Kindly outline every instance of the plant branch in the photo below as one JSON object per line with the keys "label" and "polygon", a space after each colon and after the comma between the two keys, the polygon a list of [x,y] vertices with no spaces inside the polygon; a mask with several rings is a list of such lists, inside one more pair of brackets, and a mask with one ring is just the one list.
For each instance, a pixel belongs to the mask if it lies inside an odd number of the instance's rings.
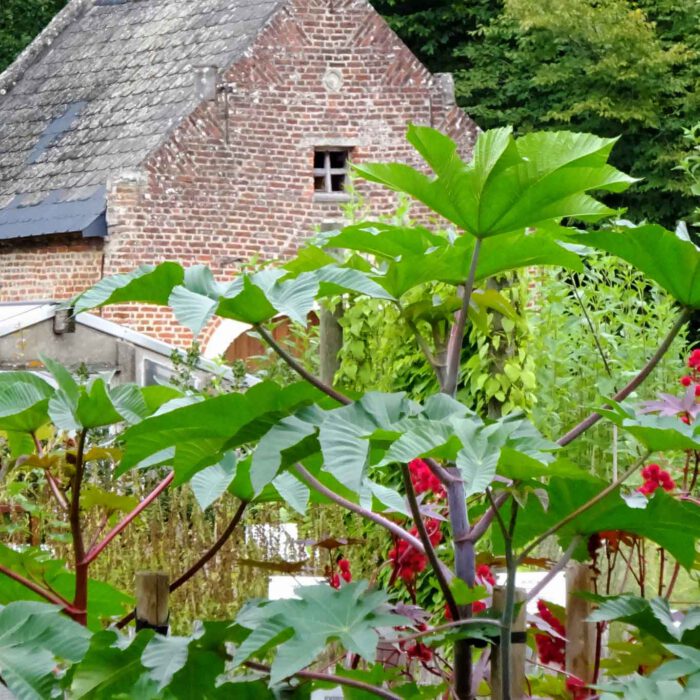
{"label": "plant branch", "polygon": [[[387,700],[401,700],[401,697],[389,691],[358,680],[332,674],[321,673],[310,671],[298,671],[292,675],[300,679],[311,680],[315,680],[354,688]],[[246,661],[243,665],[248,668],[270,675],[271,667],[256,662]]]}
{"label": "plant branch", "polygon": [[462,305],[457,315],[456,321],[451,330],[447,352],[447,366],[445,372],[445,378],[442,388],[442,392],[454,397],[457,386],[459,374],[462,345],[473,289],[482,240],[477,237],[472,256],[469,274],[464,287]]}
{"label": "plant branch", "polygon": [[420,631],[410,635],[394,638],[384,639],[389,643],[395,643],[411,641],[429,636],[448,630],[465,626],[472,623],[490,625],[500,628],[502,627],[502,621],[491,618],[478,617],[474,618],[466,618],[441,624],[426,630]]}
{"label": "plant branch", "polygon": [[284,362],[301,377],[324,393],[345,405],[352,403],[351,399],[324,382],[306,369],[292,355],[279,345],[272,335],[259,324],[255,324],[254,327],[256,331],[263,339]]}
{"label": "plant branch", "polygon": [[[306,484],[321,494],[350,511],[385,528],[399,538],[405,541],[422,554],[426,554],[422,542],[397,524],[386,518],[346,499],[325,486],[317,479],[302,465],[297,463],[294,468],[297,473]],[[446,578],[451,579],[453,575],[445,565],[440,563]]]}
{"label": "plant branch", "polygon": [[170,472],[149,494],[106,535],[100,543],[92,547],[82,561],[82,564],[89,565],[111,542],[114,539],[144,510],[171,484],[174,478],[174,472]]}
{"label": "plant branch", "polygon": [[84,454],[88,431],[84,427],[79,435],[76,456],[75,472],[72,479],[69,519],[74,555],[75,575],[75,596],[72,604],[77,610],[75,619],[83,625],[87,625],[88,565],[84,562],[85,554],[85,548],[80,516],[80,502],[82,482],[84,477]]}
{"label": "plant branch", "polygon": [[570,513],[535,539],[531,544],[524,549],[518,559],[518,563],[522,563],[529,554],[547,538],[588,510],[602,500],[616,489],[628,478],[635,473],[652,452],[648,451],[635,461],[632,466],[608,486],[602,490],[591,499]]}
{"label": "plant branch", "polygon": [[203,554],[198,561],[170,585],[170,592],[173,592],[183,585],[201,569],[216,555],[233,533],[240,521],[249,502],[242,500],[232,519],[221,535],[208,551]]}
{"label": "plant branch", "polygon": [[78,611],[65,599],[53,592],[45,589],[32,581],[4,566],[0,564],[0,573],[22,585],[47,601],[60,607],[70,614]]}
{"label": "plant branch", "polygon": [[414,321],[407,319],[404,315],[404,318],[410,330],[412,331],[420,349],[436,375],[439,384],[442,385],[445,379],[444,373],[445,371],[445,365],[436,358],[432,352],[427,342]]}
{"label": "plant branch", "polygon": [[573,292],[581,309],[585,319],[593,337],[596,348],[603,362],[605,370],[611,379],[613,375],[606,356],[597,333],[594,327],[591,319],[574,283],[572,287]]}
{"label": "plant branch", "polygon": [[[53,476],[48,468],[44,468],[45,476],[51,492],[60,507],[64,510],[69,510],[69,505],[66,496],[56,480]],[[31,435],[37,451],[37,454],[40,458],[43,454],[42,446],[40,441],[33,431]]]}
{"label": "plant branch", "polygon": [[410,471],[406,464],[402,464],[401,467],[406,494],[409,505],[420,539],[444,596],[453,620],[459,620],[459,610],[442,568],[443,564],[439,559],[432,544],[421,514],[415,491],[411,480]]}
{"label": "plant branch", "polygon": [[[629,383],[613,396],[614,401],[622,401],[646,380],[649,375],[658,364],[668,350],[675,338],[692,313],[689,309],[684,308],[677,318],[673,326],[656,351],[636,376]],[[593,412],[586,418],[557,441],[560,446],[567,445],[577,438],[601,419],[601,414]]]}
{"label": "plant branch", "polygon": [[511,494],[505,491],[490,499],[491,505],[474,525],[469,534],[467,540],[474,543],[478,542],[488,529],[492,522],[499,508],[503,506]]}
{"label": "plant branch", "polygon": [[[216,542],[186,571],[173,582],[169,586],[169,591],[172,593],[183,585],[188,581],[199,571],[216,555],[233,533],[240,521],[248,504],[247,500],[241,502],[232,519]],[[135,611],[133,610],[116,623],[116,628],[121,629],[131,622],[135,617]]]}
{"label": "plant branch", "polygon": [[576,548],[582,539],[580,535],[575,535],[564,553],[558,562],[548,572],[527,594],[527,601],[534,599],[566,566],[571,558]]}

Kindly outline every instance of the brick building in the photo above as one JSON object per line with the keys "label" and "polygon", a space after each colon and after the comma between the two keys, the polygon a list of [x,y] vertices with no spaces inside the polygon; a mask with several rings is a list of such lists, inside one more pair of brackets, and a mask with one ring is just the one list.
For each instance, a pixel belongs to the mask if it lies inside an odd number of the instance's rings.
{"label": "brick building", "polygon": [[[66,299],[105,276],[168,259],[208,265],[224,278],[234,276],[243,259],[285,256],[319,225],[338,220],[348,195],[344,190],[348,160],[416,160],[404,137],[407,122],[430,124],[451,134],[468,152],[477,127],[455,106],[450,75],[431,75],[365,0],[73,0],[0,78],[0,302]],[[105,308],[103,316],[171,343],[189,340],[164,308]],[[373,212],[388,211],[395,198],[364,182],[358,186]],[[212,342],[217,352],[225,349],[236,329],[218,329]]]}

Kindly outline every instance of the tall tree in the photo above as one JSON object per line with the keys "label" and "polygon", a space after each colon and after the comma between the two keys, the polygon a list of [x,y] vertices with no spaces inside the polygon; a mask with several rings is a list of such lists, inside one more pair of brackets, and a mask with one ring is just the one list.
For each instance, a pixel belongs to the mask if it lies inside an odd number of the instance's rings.
{"label": "tall tree", "polygon": [[0,4],[0,71],[4,70],[44,27],[59,10],[66,4],[67,0],[3,0]]}
{"label": "tall tree", "polygon": [[483,128],[510,123],[521,133],[541,128],[569,128],[622,137],[612,156],[614,163],[644,181],[615,202],[629,208],[629,216],[635,219],[649,218],[673,225],[678,218],[687,218],[694,207],[687,180],[675,169],[687,148],[682,129],[700,121],[700,2],[669,0],[486,0],[430,2],[426,0],[375,0],[375,5],[432,70],[452,70],[455,74],[458,101]]}

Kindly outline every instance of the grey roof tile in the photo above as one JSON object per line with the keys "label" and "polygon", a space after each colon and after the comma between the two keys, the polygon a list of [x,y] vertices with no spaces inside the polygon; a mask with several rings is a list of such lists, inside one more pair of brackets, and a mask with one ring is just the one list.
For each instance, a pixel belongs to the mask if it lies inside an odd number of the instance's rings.
{"label": "grey roof tile", "polygon": [[242,54],[283,0],[72,0],[55,21],[0,78],[0,208],[0,238],[11,236],[12,225],[19,226],[17,236],[66,231],[68,225],[83,226],[75,231],[86,230],[92,222],[86,222],[101,201],[104,208],[104,185],[110,175],[137,167],[163,141],[170,129],[195,108],[192,65],[229,66]]}

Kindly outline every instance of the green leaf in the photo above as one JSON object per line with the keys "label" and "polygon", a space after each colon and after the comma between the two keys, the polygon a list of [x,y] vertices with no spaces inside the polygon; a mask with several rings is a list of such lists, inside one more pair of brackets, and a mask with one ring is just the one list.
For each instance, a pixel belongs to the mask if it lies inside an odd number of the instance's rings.
{"label": "green leaf", "polygon": [[[620,496],[619,491],[614,491],[558,531],[557,536],[562,547],[566,548],[575,534],[581,535],[584,539],[592,534],[608,530],[620,530],[647,538],[664,548],[686,568],[692,567],[695,559],[695,544],[697,533],[700,529],[700,513],[695,505],[676,500],[660,488],[649,500],[646,509],[631,508]],[[609,484],[601,479],[576,480],[569,478],[552,477],[546,488],[549,495],[549,508],[545,511],[537,501],[528,501],[528,507],[519,513],[514,538],[515,547],[523,545],[558,522],[602,491]],[[498,549],[502,552],[502,543],[498,531],[494,530],[493,536]],[[574,554],[578,557],[587,557],[584,546]],[[504,507],[504,518],[508,517],[510,506]]]}
{"label": "green leaf", "polygon": [[235,476],[237,459],[235,452],[231,451],[225,454],[220,462],[197,473],[192,477],[191,484],[192,490],[202,510],[207,508],[225,493]]}
{"label": "green leaf", "polygon": [[150,677],[158,683],[158,690],[161,690],[170,684],[174,675],[184,667],[188,659],[188,648],[191,641],[191,637],[184,637],[155,635],[148,643],[143,652],[141,659],[144,667],[149,669]]}
{"label": "green leaf", "polygon": [[465,606],[488,597],[488,591],[482,586],[478,585],[470,588],[466,582],[462,579],[455,577],[450,583],[450,589],[454,597],[456,603],[461,606]]}
{"label": "green leaf", "polygon": [[65,617],[58,607],[37,602],[16,601],[0,609],[0,674],[10,690],[18,700],[43,700],[51,696],[57,680],[54,670],[59,660],[77,662],[82,658],[88,647],[90,633],[82,626]]}
{"label": "green leaf", "polygon": [[408,138],[433,168],[436,176],[431,179],[411,167],[399,164],[361,164],[353,167],[360,176],[412,196],[465,231],[478,238],[485,238],[535,227],[565,218],[596,220],[613,212],[586,193],[593,190],[621,191],[635,181],[606,163],[615,140],[567,132],[538,132],[514,139],[510,129],[497,129],[480,133],[475,146],[473,160],[467,164],[459,158],[455,145],[442,134],[426,127],[410,126]]}
{"label": "green leaf", "polygon": [[140,694],[135,694],[135,688],[141,679],[146,675],[147,669],[142,663],[141,658],[145,648],[155,634],[150,630],[140,631],[132,641],[120,637],[117,633],[110,631],[97,632],[92,638],[89,649],[83,660],[75,670],[69,692],[70,699],[108,700],[123,694],[127,697],[152,698],[157,690],[157,683],[153,681],[138,685]]}
{"label": "green leaf", "polygon": [[692,308],[700,308],[700,251],[692,242],[682,239],[675,233],[656,225],[646,225],[633,228],[622,228],[609,231],[595,231],[573,238],[574,242],[594,247],[615,255],[628,262],[656,282],[679,302]]}
{"label": "green leaf", "polygon": [[409,623],[405,618],[388,612],[386,595],[379,591],[367,592],[367,582],[349,583],[337,591],[326,584],[296,588],[297,599],[266,602],[243,610],[236,620],[237,624],[252,630],[251,635],[239,648],[235,660],[239,664],[272,642],[279,643],[271,668],[270,683],[278,683],[311,663],[330,641],[338,641],[345,649],[373,662],[379,639],[375,628]]}
{"label": "green leaf", "polygon": [[274,425],[286,416],[322,397],[318,390],[303,382],[282,388],[271,382],[260,382],[243,393],[223,395],[180,407],[148,418],[124,432],[123,437],[126,448],[118,472],[122,473],[169,448],[175,448],[174,468],[176,473],[176,483],[187,481],[198,471],[219,461],[224,452],[258,440]]}
{"label": "green leaf", "polygon": [[0,429],[22,433],[32,433],[48,422],[49,395],[54,392],[47,383],[48,391],[32,383],[19,380],[11,383],[0,383]]}
{"label": "green leaf", "polygon": [[177,321],[189,329],[196,338],[206,324],[212,318],[217,307],[217,300],[192,291],[183,286],[179,285],[173,288],[168,300],[168,304],[172,309]]}
{"label": "green leaf", "polygon": [[179,264],[172,262],[164,262],[157,266],[144,265],[128,273],[120,274],[104,278],[91,288],[77,297],[71,304],[75,314],[100,306],[128,302],[135,302],[166,305],[173,288],[183,282],[185,272]]}

